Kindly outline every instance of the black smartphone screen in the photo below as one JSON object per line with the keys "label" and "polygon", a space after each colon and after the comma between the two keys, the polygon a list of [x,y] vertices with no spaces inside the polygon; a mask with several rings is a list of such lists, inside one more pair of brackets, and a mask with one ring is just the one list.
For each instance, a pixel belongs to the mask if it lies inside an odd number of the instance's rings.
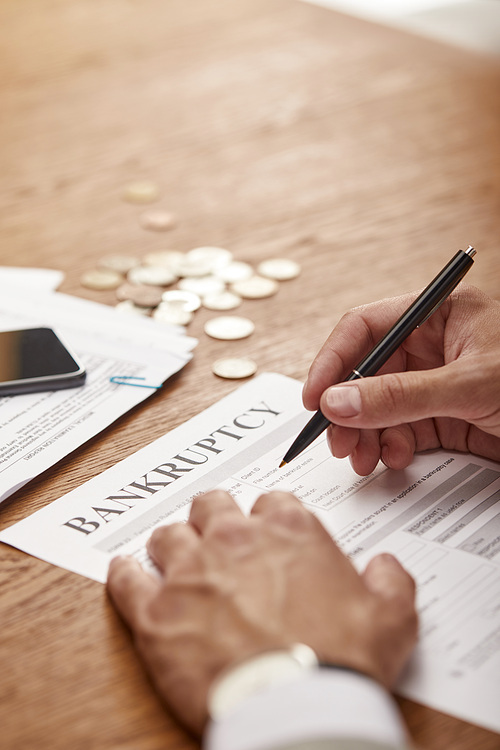
{"label": "black smartphone screen", "polygon": [[14,331],[0,332],[0,395],[38,390],[49,390],[81,385],[85,376],[84,370],[51,328],[37,328]]}

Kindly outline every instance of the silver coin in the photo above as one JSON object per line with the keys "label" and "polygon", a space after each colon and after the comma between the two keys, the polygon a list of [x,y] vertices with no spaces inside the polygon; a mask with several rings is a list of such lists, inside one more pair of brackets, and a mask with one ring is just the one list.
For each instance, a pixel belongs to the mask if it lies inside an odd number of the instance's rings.
{"label": "silver coin", "polygon": [[140,261],[134,257],[117,254],[105,256],[98,261],[98,267],[102,269],[112,270],[125,275],[133,268],[140,265]]}
{"label": "silver coin", "polygon": [[203,306],[208,309],[221,311],[235,309],[241,304],[241,298],[233,292],[227,291],[223,291],[218,293],[214,293],[203,296],[202,301]]}
{"label": "silver coin", "polygon": [[257,372],[257,365],[251,358],[227,358],[223,359],[219,359],[212,364],[212,370],[214,374],[220,377],[228,379],[237,379],[249,377]]}
{"label": "silver coin", "polygon": [[208,265],[212,271],[225,266],[231,262],[233,256],[229,250],[223,248],[208,246],[203,246],[192,249],[186,254],[189,261],[195,264]]}
{"label": "silver coin", "polygon": [[116,291],[116,295],[119,300],[130,300],[140,307],[155,307],[161,302],[164,291],[162,287],[157,287],[150,285],[145,285],[133,284],[129,282],[124,282]]}
{"label": "silver coin", "polygon": [[299,264],[293,260],[282,258],[274,258],[272,259],[268,259],[260,263],[257,268],[258,272],[261,276],[280,281],[296,278],[301,273],[301,268]]}
{"label": "silver coin", "polygon": [[159,209],[152,209],[141,214],[139,218],[139,222],[142,228],[152,231],[156,231],[158,232],[171,230],[176,225],[176,221],[174,215],[166,211]]}
{"label": "silver coin", "polygon": [[177,276],[169,269],[163,266],[158,266],[149,265],[145,266],[138,266],[130,270],[127,275],[127,280],[133,284],[143,284],[155,286],[167,286],[177,281]]}
{"label": "silver coin", "polygon": [[239,281],[231,285],[231,290],[243,298],[250,299],[256,299],[268,297],[273,295],[278,291],[279,285],[277,281],[256,275],[255,275],[247,279]]}
{"label": "silver coin", "polygon": [[171,290],[163,293],[162,297],[162,301],[169,303],[175,303],[184,310],[191,312],[198,310],[201,305],[201,300],[199,296],[193,292],[178,290]]}
{"label": "silver coin", "polygon": [[175,264],[180,262],[184,258],[184,253],[174,250],[165,250],[163,251],[156,251],[147,253],[143,259],[143,265],[148,265],[165,267],[174,272]]}
{"label": "silver coin", "polygon": [[215,275],[227,283],[231,283],[250,278],[254,273],[252,266],[250,264],[240,261],[233,261],[225,266],[214,271]]}
{"label": "silver coin", "polygon": [[185,254],[172,264],[172,269],[179,277],[186,278],[193,278],[205,276],[212,274],[212,266],[210,262],[189,258],[187,254]]}
{"label": "silver coin", "polygon": [[152,308],[139,306],[130,300],[127,299],[120,302],[115,305],[115,311],[125,314],[129,314],[147,316],[152,312]]}
{"label": "silver coin", "polygon": [[174,302],[170,303],[166,302],[162,302],[152,313],[152,317],[159,322],[175,325],[187,325],[193,320],[193,312],[187,310],[178,302]]}
{"label": "silver coin", "polygon": [[178,285],[178,288],[184,291],[189,291],[193,292],[201,297],[205,295],[222,292],[225,288],[224,282],[220,279],[214,276],[205,276],[198,278],[185,278],[180,281]]}
{"label": "silver coin", "polygon": [[158,185],[152,181],[146,180],[128,183],[124,188],[122,192],[122,199],[129,202],[139,204],[153,202],[159,198],[160,192]]}
{"label": "silver coin", "polygon": [[210,337],[222,340],[234,340],[248,337],[252,334],[255,328],[254,324],[250,319],[237,316],[222,316],[211,319],[205,323],[204,330]]}
{"label": "silver coin", "polygon": [[84,287],[95,290],[106,290],[115,289],[123,283],[123,275],[116,271],[108,269],[95,269],[85,272],[80,278],[80,282]]}

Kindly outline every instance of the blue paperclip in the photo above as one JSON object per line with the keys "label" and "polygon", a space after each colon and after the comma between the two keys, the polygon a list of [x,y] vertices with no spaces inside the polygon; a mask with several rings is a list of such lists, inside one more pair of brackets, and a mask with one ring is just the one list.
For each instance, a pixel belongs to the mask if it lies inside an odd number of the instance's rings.
{"label": "blue paperclip", "polygon": [[110,382],[115,384],[122,385],[127,385],[135,387],[147,388],[152,389],[160,389],[163,385],[152,385],[137,383],[127,382],[133,380],[145,380],[145,377],[135,376],[110,376]]}

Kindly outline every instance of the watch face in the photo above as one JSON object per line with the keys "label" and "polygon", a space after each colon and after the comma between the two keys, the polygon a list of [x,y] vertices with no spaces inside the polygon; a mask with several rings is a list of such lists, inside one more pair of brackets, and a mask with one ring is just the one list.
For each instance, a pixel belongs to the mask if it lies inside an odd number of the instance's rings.
{"label": "watch face", "polygon": [[209,691],[208,700],[208,712],[212,719],[216,720],[221,718],[228,713],[247,697],[271,685],[292,680],[305,670],[318,667],[318,660],[313,650],[304,644],[297,644],[290,649],[265,652],[236,665],[223,673],[214,681]]}

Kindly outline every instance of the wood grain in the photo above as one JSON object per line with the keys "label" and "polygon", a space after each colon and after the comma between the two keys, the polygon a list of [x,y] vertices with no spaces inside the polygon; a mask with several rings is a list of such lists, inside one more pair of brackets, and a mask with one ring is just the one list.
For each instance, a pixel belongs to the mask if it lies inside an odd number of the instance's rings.
{"label": "wood grain", "polygon": [[[492,60],[290,0],[104,0],[3,0],[0,6],[0,264],[63,269],[63,291],[114,305],[114,293],[91,292],[80,286],[79,277],[107,253],[123,252],[140,256],[152,250],[219,244],[253,265],[270,256],[291,257],[304,265],[299,279],[283,283],[273,299],[244,302],[239,312],[254,319],[257,332],[246,341],[218,342],[202,333],[209,311],[199,312],[187,331],[200,340],[192,362],[160,391],[0,506],[1,528],[40,508],[176,426],[232,390],[235,384],[212,376],[210,363],[220,356],[244,354],[257,359],[260,371],[275,371],[303,379],[312,358],[336,321],[349,307],[423,286],[457,249],[474,243],[479,253],[469,280],[493,296],[500,295],[500,148],[500,69]],[[162,707],[135,657],[128,634],[110,606],[102,586],[1,545],[0,745],[5,748],[186,750],[197,747]],[[499,736],[402,699],[400,703],[415,741],[432,750],[494,750]],[[125,182],[150,178],[161,185],[160,205],[178,216],[178,226],[167,234],[147,233],[137,222],[141,208],[119,200]]]}

